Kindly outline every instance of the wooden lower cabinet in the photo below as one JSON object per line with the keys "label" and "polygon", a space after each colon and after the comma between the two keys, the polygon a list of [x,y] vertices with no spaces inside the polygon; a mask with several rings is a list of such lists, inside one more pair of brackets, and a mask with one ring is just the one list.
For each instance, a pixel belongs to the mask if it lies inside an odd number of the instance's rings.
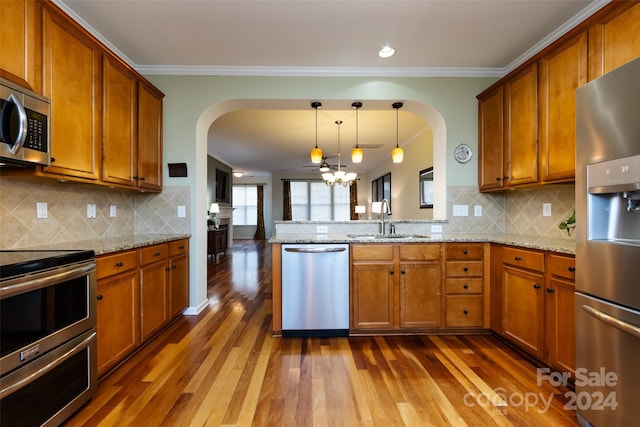
{"label": "wooden lower cabinet", "polygon": [[188,240],[181,240],[169,243],[169,298],[169,314],[170,318],[174,318],[181,314],[184,309],[188,306],[189,263]]}
{"label": "wooden lower cabinet", "polygon": [[140,251],[140,301],[141,323],[141,338],[143,342],[153,335],[169,322],[168,305],[169,298],[168,281],[167,275],[170,270],[168,266],[168,248],[166,244],[161,244],[142,249]]}
{"label": "wooden lower cabinet", "polygon": [[351,318],[351,330],[355,332],[362,331],[407,331],[440,327],[441,307],[441,267],[440,244],[363,244],[351,246],[352,269]]}
{"label": "wooden lower cabinet", "polygon": [[98,334],[97,345],[97,371],[100,376],[120,361],[140,344],[140,332],[139,321],[140,317],[139,304],[139,292],[137,258],[137,252],[133,250],[106,256],[98,257],[96,261],[97,279],[97,330]]}

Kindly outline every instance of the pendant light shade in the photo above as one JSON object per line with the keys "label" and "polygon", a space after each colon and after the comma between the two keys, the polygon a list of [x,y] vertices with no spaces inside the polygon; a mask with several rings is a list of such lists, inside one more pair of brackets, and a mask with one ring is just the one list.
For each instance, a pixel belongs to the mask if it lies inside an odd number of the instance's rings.
{"label": "pendant light shade", "polygon": [[352,102],[352,106],[356,111],[356,144],[351,153],[352,163],[361,163],[363,158],[363,150],[359,147],[358,142],[358,134],[359,130],[358,125],[358,111],[362,106],[362,102]]}
{"label": "pendant light shade", "polygon": [[399,138],[398,135],[399,131],[398,130],[399,126],[398,121],[399,109],[403,106],[403,102],[396,102],[391,105],[396,111],[396,147],[392,151],[391,156],[392,154],[392,159],[394,163],[402,163],[404,155],[404,150],[400,147],[398,142]]}
{"label": "pendant light shade", "polygon": [[320,164],[323,159],[323,155],[322,151],[318,146],[318,116],[317,118],[318,109],[323,105],[319,102],[312,102],[311,105],[315,110],[315,133],[316,131],[315,140],[315,147],[311,151],[310,155],[312,163],[316,164]]}

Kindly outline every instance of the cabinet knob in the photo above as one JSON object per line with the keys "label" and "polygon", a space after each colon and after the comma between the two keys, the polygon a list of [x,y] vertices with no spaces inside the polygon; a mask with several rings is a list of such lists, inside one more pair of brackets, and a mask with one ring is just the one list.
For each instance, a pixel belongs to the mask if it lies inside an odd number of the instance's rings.
{"label": "cabinet knob", "polygon": [[467,315],[468,314],[468,310],[466,309],[464,309],[463,312],[463,314]]}
{"label": "cabinet knob", "polygon": [[184,245],[182,245],[178,247],[180,250],[184,249]]}
{"label": "cabinet knob", "polygon": [[102,300],[103,299],[103,295],[99,294],[101,295],[97,295],[97,300]]}
{"label": "cabinet knob", "polygon": [[142,181],[146,181],[144,180],[147,178],[143,177],[138,178]]}
{"label": "cabinet knob", "polygon": [[569,268],[568,266],[568,271],[571,272],[575,272],[575,268],[574,266],[570,266]]}
{"label": "cabinet knob", "polygon": [[508,180],[509,178],[509,176],[504,176],[503,178],[504,180]]}
{"label": "cabinet knob", "polygon": [[516,261],[520,261],[523,259],[521,257],[517,256],[515,258]]}
{"label": "cabinet knob", "polygon": [[114,265],[117,267],[121,267],[123,266],[123,262],[118,262]]}
{"label": "cabinet knob", "polygon": [[401,275],[402,273],[404,276],[405,272],[405,269],[402,269],[401,271]]}
{"label": "cabinet knob", "polygon": [[137,181],[138,177],[139,176],[133,176],[132,179],[136,179]]}
{"label": "cabinet knob", "polygon": [[394,275],[394,271],[392,270],[390,271],[389,272],[390,275]]}
{"label": "cabinet knob", "polygon": [[468,250],[466,249],[465,249],[463,250],[463,254],[466,254],[464,255],[468,254]]}
{"label": "cabinet knob", "polygon": [[552,293],[556,291],[552,288],[548,288],[545,290],[549,293]]}
{"label": "cabinet knob", "polygon": [[175,269],[178,267],[176,265],[172,265],[171,268],[171,269]]}
{"label": "cabinet knob", "polygon": [[464,272],[468,272],[468,267],[464,267],[463,270]]}
{"label": "cabinet knob", "polygon": [[160,256],[160,252],[155,252],[153,256],[156,257]]}
{"label": "cabinet knob", "polygon": [[166,271],[170,271],[172,269],[170,267],[166,267],[165,269]]}
{"label": "cabinet knob", "polygon": [[50,160],[51,163],[53,163],[57,160],[53,157],[51,157]]}
{"label": "cabinet knob", "polygon": [[498,178],[497,176],[496,181],[500,181],[503,179],[499,177]]}
{"label": "cabinet knob", "polygon": [[536,289],[540,289],[541,287],[540,285],[536,283],[536,284],[533,285],[533,288]]}
{"label": "cabinet knob", "polygon": [[468,285],[466,284],[464,284],[463,287],[464,289],[468,289]]}

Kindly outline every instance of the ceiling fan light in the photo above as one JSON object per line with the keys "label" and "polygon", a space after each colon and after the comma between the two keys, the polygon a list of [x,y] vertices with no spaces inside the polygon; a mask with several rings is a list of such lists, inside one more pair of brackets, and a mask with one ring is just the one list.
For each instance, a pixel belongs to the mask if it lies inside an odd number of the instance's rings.
{"label": "ceiling fan light", "polygon": [[329,165],[325,162],[324,162],[320,165],[319,170],[319,171],[324,172],[329,172],[330,170],[330,169]]}
{"label": "ceiling fan light", "polygon": [[404,155],[404,151],[401,147],[397,146],[392,151],[392,159],[394,163],[402,163]]}
{"label": "ceiling fan light", "polygon": [[312,149],[310,155],[311,159],[311,163],[318,164],[322,162],[323,154],[321,149],[316,146]]}
{"label": "ceiling fan light", "polygon": [[352,162],[355,163],[361,163],[363,158],[363,151],[360,147],[356,146],[357,147],[354,147],[351,153]]}

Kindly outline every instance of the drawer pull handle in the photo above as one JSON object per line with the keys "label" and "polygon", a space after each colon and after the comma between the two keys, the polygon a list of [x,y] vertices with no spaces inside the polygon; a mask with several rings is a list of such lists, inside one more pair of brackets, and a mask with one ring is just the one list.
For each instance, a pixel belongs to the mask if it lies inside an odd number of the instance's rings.
{"label": "drawer pull handle", "polygon": [[468,267],[464,267],[463,270],[464,272],[468,272]]}
{"label": "drawer pull handle", "polygon": [[116,265],[117,268],[118,266],[118,268],[123,266],[124,265],[123,262],[118,262],[114,265]]}
{"label": "drawer pull handle", "polygon": [[521,257],[517,256],[515,258],[516,261],[520,261],[523,259]]}
{"label": "drawer pull handle", "polygon": [[536,289],[540,289],[541,287],[540,285],[536,283],[536,284],[533,285],[533,288]]}
{"label": "drawer pull handle", "polygon": [[463,314],[467,315],[468,314],[468,310],[466,309],[464,309],[463,312]]}
{"label": "drawer pull handle", "polygon": [[468,289],[468,285],[466,284],[464,284],[463,287],[464,289]]}
{"label": "drawer pull handle", "polygon": [[103,299],[103,295],[99,294],[101,295],[97,295],[97,300],[102,300]]}
{"label": "drawer pull handle", "polygon": [[156,257],[160,256],[160,252],[156,252],[152,255],[155,257]]}
{"label": "drawer pull handle", "polygon": [[571,272],[575,272],[575,268],[574,266],[570,266],[569,268],[568,266],[568,271]]}
{"label": "drawer pull handle", "polygon": [[463,254],[466,254],[464,255],[468,254],[468,250],[466,249],[465,249],[463,250]]}
{"label": "drawer pull handle", "polygon": [[545,290],[549,293],[552,293],[556,291],[552,288],[548,288]]}

